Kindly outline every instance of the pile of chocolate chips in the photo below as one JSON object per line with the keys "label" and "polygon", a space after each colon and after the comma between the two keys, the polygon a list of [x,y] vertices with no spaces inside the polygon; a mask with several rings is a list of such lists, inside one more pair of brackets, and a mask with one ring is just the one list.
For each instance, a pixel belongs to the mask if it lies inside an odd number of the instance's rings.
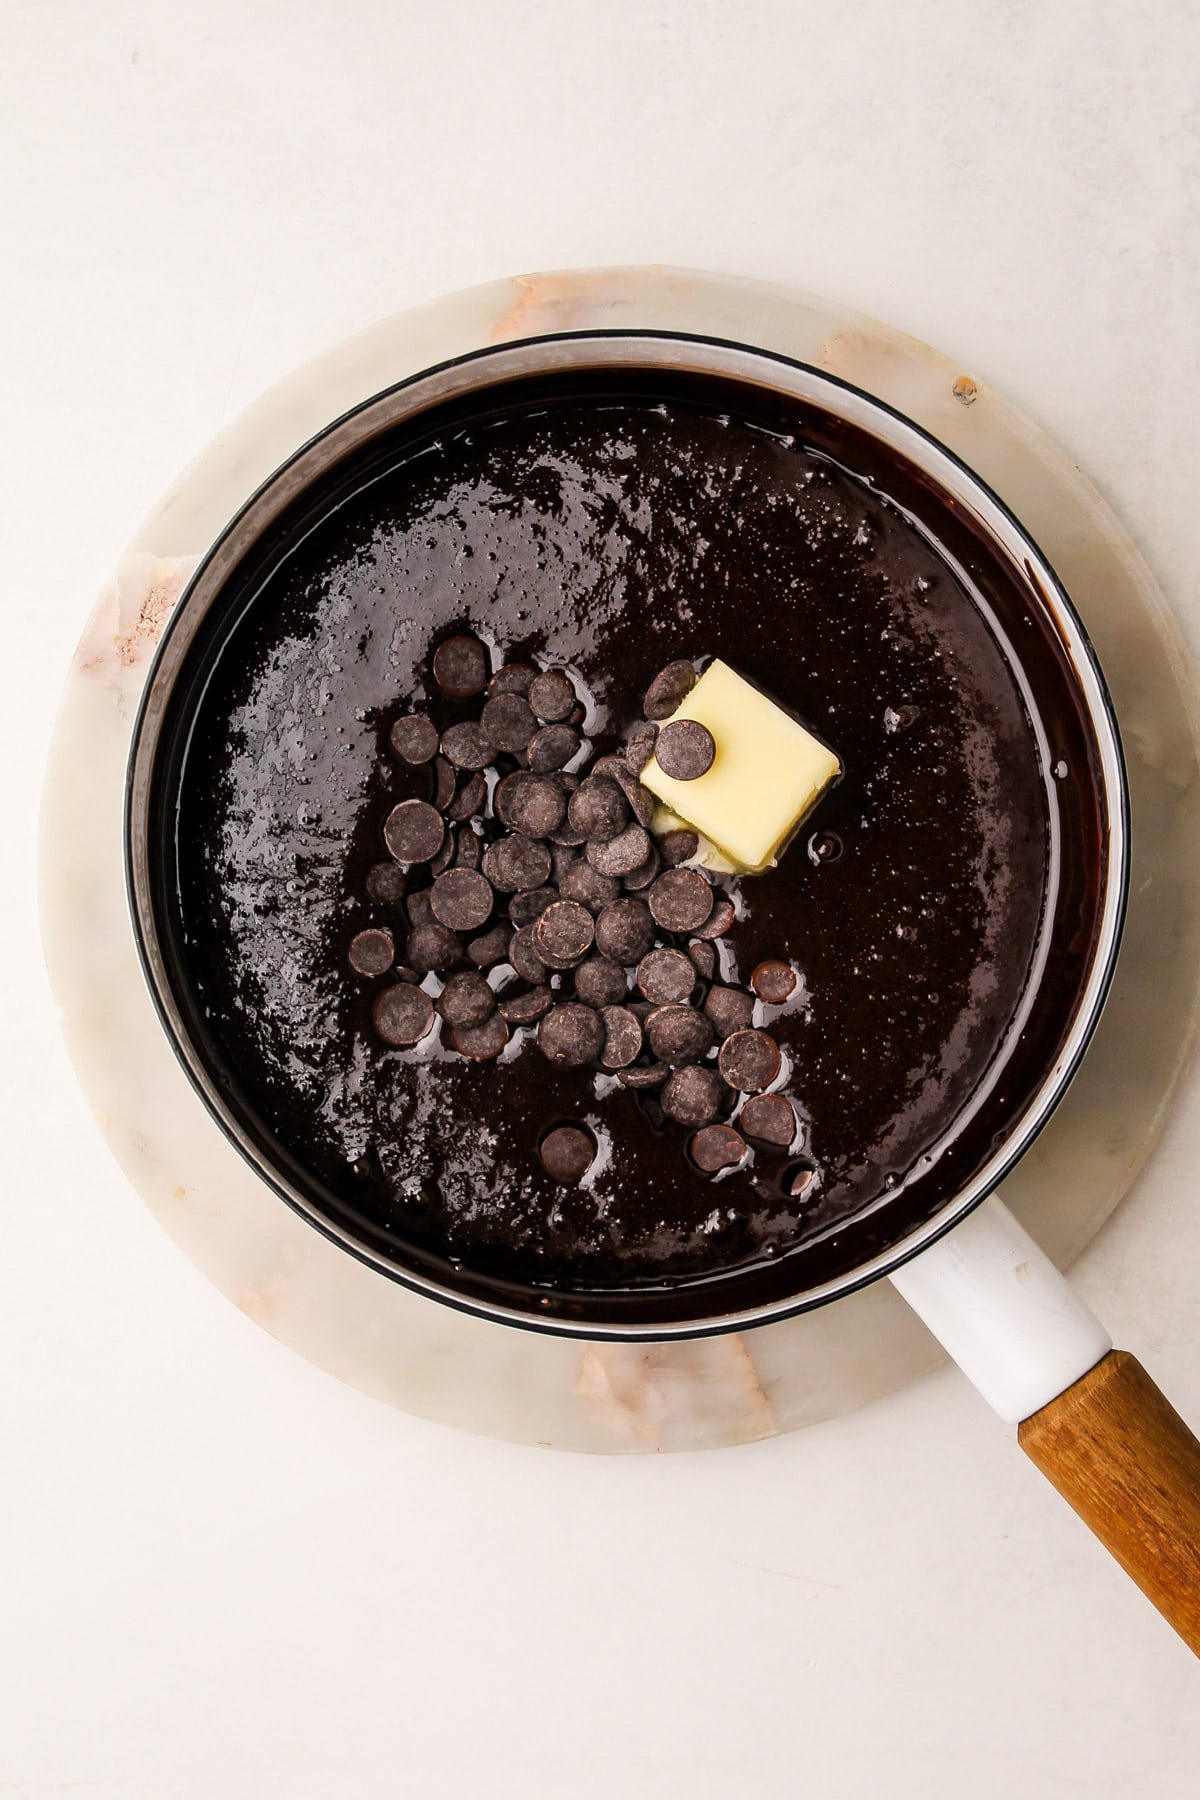
{"label": "pile of chocolate chips", "polygon": [[[782,1005],[796,989],[796,974],[786,962],[761,962],[745,991],[718,980],[717,942],[734,922],[734,904],[694,865],[699,839],[686,828],[651,836],[654,801],[637,776],[657,744],[679,779],[695,779],[712,764],[712,739],[703,726],[659,726],[697,679],[690,662],[670,664],[646,691],[645,720],[632,731],[623,754],[592,757],[581,728],[587,713],[565,671],[507,662],[490,675],[486,647],[471,635],[443,641],[432,660],[435,684],[454,701],[481,699],[478,717],[441,729],[423,713],[401,715],[390,728],[390,748],[405,764],[430,766],[431,798],[404,800],[389,812],[382,831],[390,859],[369,870],[368,898],[408,915],[401,960],[392,929],[376,926],[358,932],[349,948],[350,967],[362,978],[394,977],[375,997],[372,1014],[377,1036],[392,1047],[421,1043],[440,1015],[447,1047],[480,1062],[501,1056],[514,1030],[535,1031],[539,1051],[558,1067],[594,1067],[641,1094],[655,1115],[689,1129],[688,1152],[695,1167],[712,1176],[743,1163],[751,1143],[784,1154],[796,1141],[799,1121],[791,1099],[770,1089],[781,1073],[781,1052],[771,1033],[754,1026],[755,1000]],[[583,1125],[550,1129],[537,1148],[546,1171],[561,1184],[581,1181],[596,1155],[595,1139]],[[444,982],[435,998],[419,984],[432,974]],[[489,981],[511,969],[517,980]]]}

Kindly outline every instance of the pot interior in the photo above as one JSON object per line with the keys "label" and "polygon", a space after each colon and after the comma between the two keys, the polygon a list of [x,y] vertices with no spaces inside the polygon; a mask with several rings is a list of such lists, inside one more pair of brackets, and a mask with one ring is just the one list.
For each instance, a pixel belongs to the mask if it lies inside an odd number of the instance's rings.
{"label": "pot interior", "polygon": [[[813,371],[731,346],[617,336],[551,340],[468,359],[381,396],[310,444],[251,502],[198,572],[160,649],[132,754],[129,827],[134,919],[157,1004],[193,1080],[225,1130],[289,1203],[354,1254],[444,1300],[550,1330],[651,1336],[727,1327],[817,1303],[883,1271],[962,1215],[1011,1165],[1061,1095],[1101,1005],[1119,934],[1126,847],[1119,748],[1099,675],[1071,605],[1015,524],[954,460],[885,408]],[[504,657],[567,666],[588,699],[586,729],[603,749],[629,726],[647,681],[672,657],[721,655],[834,745],[846,774],[774,871],[741,882],[745,916],[730,933],[741,982],[763,957],[792,959],[804,977],[799,1003],[769,1021],[783,1042],[806,1135],[796,1155],[754,1158],[752,1178],[704,1181],[688,1163],[685,1134],[592,1072],[551,1073],[530,1041],[496,1064],[466,1065],[431,1046],[390,1053],[371,1036],[369,995],[346,974],[346,943],[373,916],[365,894],[386,811],[418,778],[385,752],[391,720],[429,702],[432,648],[466,628]],[[557,1195],[535,1163],[543,1130],[585,1114],[597,1132],[610,1181]],[[816,1173],[801,1205],[780,1186],[800,1162]]]}

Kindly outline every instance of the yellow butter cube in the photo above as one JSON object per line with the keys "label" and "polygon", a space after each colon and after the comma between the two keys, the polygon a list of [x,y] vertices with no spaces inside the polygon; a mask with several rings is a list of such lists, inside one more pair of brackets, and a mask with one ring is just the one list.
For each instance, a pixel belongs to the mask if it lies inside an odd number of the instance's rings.
{"label": "yellow butter cube", "polygon": [[714,739],[716,754],[711,768],[697,780],[683,781],[664,774],[653,755],[641,771],[641,780],[651,793],[748,873],[768,867],[831,782],[842,772],[839,759],[804,727],[722,661],[713,660],[669,721],[688,719],[703,723]]}

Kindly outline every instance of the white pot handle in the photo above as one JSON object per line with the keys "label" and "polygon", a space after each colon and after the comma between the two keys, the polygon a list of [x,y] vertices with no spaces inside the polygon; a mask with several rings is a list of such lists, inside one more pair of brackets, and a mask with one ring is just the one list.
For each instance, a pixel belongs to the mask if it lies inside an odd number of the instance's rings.
{"label": "white pot handle", "polygon": [[1095,1366],[1113,1346],[1109,1334],[1003,1203],[993,1194],[939,1241],[891,1275],[893,1284],[992,1406],[1005,1419],[1015,1424],[1031,1416]]}
{"label": "white pot handle", "polygon": [[1112,1349],[1108,1333],[1002,1203],[992,1196],[947,1235],[891,1276],[893,1283],[997,1412],[1018,1426],[1018,1443],[1200,1657],[1200,1443],[1132,1355]]}

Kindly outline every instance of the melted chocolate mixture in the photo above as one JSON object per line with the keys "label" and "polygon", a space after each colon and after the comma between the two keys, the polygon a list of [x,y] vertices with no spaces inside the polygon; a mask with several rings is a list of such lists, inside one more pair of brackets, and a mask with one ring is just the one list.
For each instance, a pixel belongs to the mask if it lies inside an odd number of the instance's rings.
{"label": "melted chocolate mixture", "polygon": [[[942,1152],[1022,1003],[1047,896],[1052,787],[1013,671],[964,576],[894,500],[813,443],[693,401],[626,395],[546,399],[402,444],[357,492],[315,513],[275,560],[211,659],[178,785],[178,952],[207,1037],[259,1129],[320,1183],[330,1215],[376,1241],[479,1280],[545,1288],[554,1307],[587,1290],[643,1292],[757,1266],[819,1239],[837,1246],[840,1228],[944,1160],[950,1187],[983,1158],[1019,1094],[1011,1089]],[[720,654],[836,749],[846,770],[774,871],[742,879],[725,978],[743,982],[762,958],[791,959],[804,975],[798,1000],[760,1012],[785,1051],[818,1180],[799,1201],[784,1195],[781,1156],[757,1151],[749,1167],[713,1181],[687,1164],[684,1133],[595,1070],[554,1070],[523,1031],[498,1063],[471,1065],[429,1040],[412,1051],[388,1050],[370,1028],[371,985],[348,972],[347,947],[354,933],[389,916],[366,899],[366,869],[383,856],[382,821],[398,799],[429,793],[429,769],[405,769],[386,748],[398,712],[427,709],[442,727],[459,716],[431,682],[432,650],[453,630],[474,631],[503,658],[566,666],[591,703],[585,729],[606,749],[639,717],[645,685],[672,658]],[[539,1163],[536,1144],[551,1125],[585,1120],[602,1145],[598,1165],[580,1188],[556,1186]],[[1031,627],[1024,596],[1010,598],[1007,631]]]}

